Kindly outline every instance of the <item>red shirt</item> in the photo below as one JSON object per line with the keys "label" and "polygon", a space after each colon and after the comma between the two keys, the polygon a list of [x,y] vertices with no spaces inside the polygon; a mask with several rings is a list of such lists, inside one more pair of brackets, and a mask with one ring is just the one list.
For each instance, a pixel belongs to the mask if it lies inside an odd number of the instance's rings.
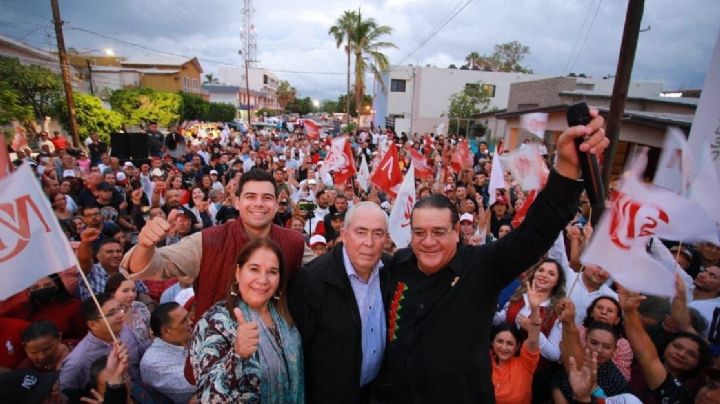
{"label": "red shirt", "polygon": [[63,339],[82,339],[87,333],[87,325],[82,319],[80,312],[81,308],[81,301],[76,298],[71,298],[65,301],[54,302],[46,306],[36,308],[29,302],[6,314],[7,317],[32,322],[46,320],[52,322],[62,334]]}
{"label": "red shirt", "polygon": [[21,332],[30,324],[26,321],[8,318],[0,318],[0,367],[13,369],[27,357],[21,342]]}

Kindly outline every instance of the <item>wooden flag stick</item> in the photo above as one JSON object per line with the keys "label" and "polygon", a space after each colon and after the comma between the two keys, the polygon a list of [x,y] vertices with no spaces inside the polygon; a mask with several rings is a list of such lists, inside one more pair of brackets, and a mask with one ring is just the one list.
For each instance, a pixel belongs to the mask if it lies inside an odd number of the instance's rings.
{"label": "wooden flag stick", "polygon": [[84,272],[81,267],[79,262],[75,256],[75,263],[78,270],[88,291],[96,306],[100,315],[106,326],[114,342],[119,342],[109,323],[107,318],[102,310],[102,308],[97,299],[94,293]]}
{"label": "wooden flag stick", "polygon": [[572,292],[573,291],[581,276],[585,268],[584,265],[582,265],[576,276],[570,289],[566,294],[567,297],[571,296]]}

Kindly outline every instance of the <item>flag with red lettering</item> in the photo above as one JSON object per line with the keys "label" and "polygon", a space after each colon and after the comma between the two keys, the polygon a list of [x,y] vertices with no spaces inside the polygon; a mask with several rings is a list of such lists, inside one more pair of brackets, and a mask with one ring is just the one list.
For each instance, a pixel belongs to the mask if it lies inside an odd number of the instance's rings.
{"label": "flag with red lettering", "polygon": [[389,217],[389,233],[392,240],[398,248],[402,248],[407,247],[410,242],[411,236],[410,221],[412,210],[416,201],[416,195],[414,170],[412,162],[410,167],[401,185],[393,205],[391,213]]}
{"label": "flag with red lettering", "polygon": [[396,198],[397,188],[402,182],[403,178],[399,162],[398,151],[396,145],[392,144],[384,155],[377,167],[372,174],[371,178],[371,182],[390,195],[394,198]]}
{"label": "flag with red lettering", "polygon": [[332,140],[329,152],[325,155],[324,163],[319,171],[323,176],[330,171],[334,172],[334,180],[335,184],[343,184],[356,173],[356,169],[351,147],[349,143],[345,137],[337,137]]}
{"label": "flag with red lettering", "polygon": [[435,174],[435,168],[427,163],[427,158],[415,149],[416,148],[410,148],[411,165],[414,166],[414,175],[420,178],[425,178],[432,179]]}
{"label": "flag with red lettering", "polygon": [[611,274],[613,279],[630,289],[651,294],[670,295],[674,288],[674,272],[647,252],[646,247],[652,236],[670,240],[689,242],[705,240],[718,244],[718,228],[698,204],[675,193],[656,186],[643,184],[633,175],[626,175],[619,189],[617,198],[605,212],[594,232],[593,238],[581,257],[582,263],[599,265]]}
{"label": "flag with red lettering", "polygon": [[0,299],[5,299],[25,289],[42,277],[68,269],[76,265],[76,258],[42,189],[34,176],[29,164],[23,164],[13,172],[0,179],[0,189],[3,189],[0,198],[0,275],[3,279],[0,283]]}
{"label": "flag with red lettering", "polygon": [[311,140],[318,140],[320,136],[320,127],[314,120],[310,119],[305,119],[303,122],[305,133],[307,138]]}

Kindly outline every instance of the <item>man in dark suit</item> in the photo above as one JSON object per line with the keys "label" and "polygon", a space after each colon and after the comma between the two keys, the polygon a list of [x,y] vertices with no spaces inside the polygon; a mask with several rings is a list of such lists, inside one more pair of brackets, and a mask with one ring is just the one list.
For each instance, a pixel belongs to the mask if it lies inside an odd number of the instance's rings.
{"label": "man in dark suit", "polygon": [[342,244],[338,244],[334,249],[310,262],[297,273],[290,286],[289,295],[290,311],[302,336],[305,359],[306,401],[310,403],[364,403],[369,401],[371,387],[379,372],[385,348],[387,326],[385,313],[389,295],[389,275],[382,254],[388,223],[387,216],[378,205],[372,202],[357,203],[347,214],[341,232]]}

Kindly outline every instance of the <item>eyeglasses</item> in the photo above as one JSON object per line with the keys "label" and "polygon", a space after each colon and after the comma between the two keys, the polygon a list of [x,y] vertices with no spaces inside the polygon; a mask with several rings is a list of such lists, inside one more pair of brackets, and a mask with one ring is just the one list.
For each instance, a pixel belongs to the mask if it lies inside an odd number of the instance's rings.
{"label": "eyeglasses", "polygon": [[[123,307],[117,307],[119,308],[112,309],[106,313],[104,314],[106,318],[110,318],[113,317],[118,314],[124,314],[126,311],[127,310]],[[102,317],[98,317],[94,320],[97,320],[101,318]]]}
{"label": "eyeglasses", "polygon": [[451,230],[444,228],[446,229],[434,229],[429,231],[422,229],[412,229],[412,237],[418,241],[423,241],[429,236],[436,241],[441,241],[445,239],[449,235]]}

